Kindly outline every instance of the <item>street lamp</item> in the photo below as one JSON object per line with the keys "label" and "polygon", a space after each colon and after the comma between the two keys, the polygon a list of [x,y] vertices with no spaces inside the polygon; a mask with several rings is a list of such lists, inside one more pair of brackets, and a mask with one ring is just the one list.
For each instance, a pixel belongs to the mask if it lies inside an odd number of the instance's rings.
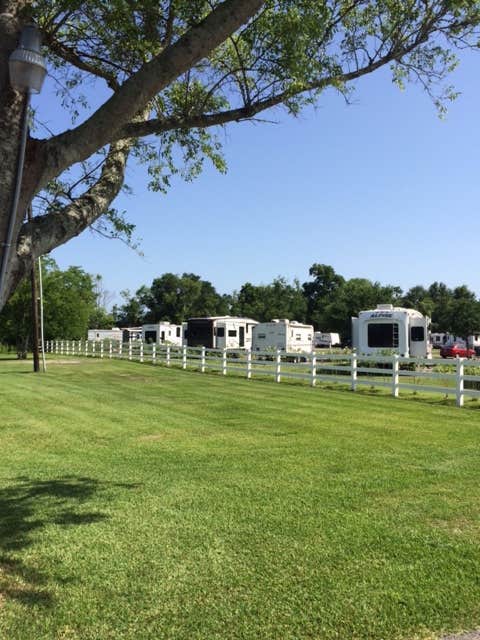
{"label": "street lamp", "polygon": [[40,93],[47,72],[45,60],[41,53],[40,47],[41,43],[41,35],[35,25],[26,25],[23,29],[20,38],[19,46],[11,55],[9,59],[10,82],[13,88],[19,91],[25,91],[28,93]]}
{"label": "street lamp", "polygon": [[0,301],[4,298],[7,272],[17,217],[17,212],[21,189],[28,129],[28,112],[31,93],[40,93],[46,74],[46,64],[40,50],[41,36],[35,25],[26,25],[21,32],[19,45],[9,58],[10,85],[16,90],[25,94],[21,126],[21,136],[17,163],[15,183],[9,218],[7,233],[5,240],[0,275]]}

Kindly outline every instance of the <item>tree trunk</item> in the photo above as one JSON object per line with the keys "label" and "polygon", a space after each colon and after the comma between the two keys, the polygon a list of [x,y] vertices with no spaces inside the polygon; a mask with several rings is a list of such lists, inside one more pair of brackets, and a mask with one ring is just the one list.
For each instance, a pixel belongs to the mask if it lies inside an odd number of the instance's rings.
{"label": "tree trunk", "polygon": [[[2,170],[0,174],[0,265],[4,255],[16,176],[23,109],[25,97],[13,90],[10,85],[8,70],[8,60],[11,53],[17,46],[19,29],[19,24],[16,18],[19,2],[1,2],[0,7],[0,120],[8,125],[0,128],[0,156],[2,163]],[[0,300],[0,308],[3,308],[4,300]]]}

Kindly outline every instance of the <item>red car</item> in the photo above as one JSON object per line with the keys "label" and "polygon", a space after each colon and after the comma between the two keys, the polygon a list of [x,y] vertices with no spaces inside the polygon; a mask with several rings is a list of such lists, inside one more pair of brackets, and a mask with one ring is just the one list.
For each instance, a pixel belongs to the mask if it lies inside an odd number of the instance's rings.
{"label": "red car", "polygon": [[468,358],[476,356],[475,349],[469,348],[461,344],[455,343],[450,345],[445,345],[441,347],[440,354],[442,358],[455,357]]}

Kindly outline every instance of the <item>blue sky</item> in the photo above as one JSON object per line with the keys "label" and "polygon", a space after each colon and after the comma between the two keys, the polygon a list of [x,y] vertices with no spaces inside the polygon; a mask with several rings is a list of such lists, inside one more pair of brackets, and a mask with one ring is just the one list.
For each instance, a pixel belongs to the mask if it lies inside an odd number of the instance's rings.
{"label": "blue sky", "polygon": [[[211,281],[221,294],[240,288],[244,282],[267,283],[278,275],[307,281],[309,267],[316,262],[329,264],[345,277],[363,277],[404,288],[440,280],[451,286],[466,284],[480,296],[480,272],[475,265],[479,242],[477,209],[479,201],[478,159],[480,147],[478,57],[467,53],[451,80],[462,94],[450,107],[445,121],[438,118],[431,102],[418,86],[409,85],[403,93],[392,84],[387,70],[360,80],[350,105],[332,91],[324,94],[316,109],[308,109],[295,120],[279,109],[264,115],[277,124],[242,123],[229,125],[221,135],[229,172],[223,176],[209,166],[193,184],[175,180],[168,195],[148,192],[144,170],[130,164],[127,180],[135,194],[118,198],[115,205],[136,222],[143,258],[120,242],[102,239],[88,232],[52,253],[61,268],[74,264],[103,277],[104,288],[118,299],[121,289],[134,290],[166,272],[194,272]],[[34,102],[54,120],[55,99],[49,86]]]}

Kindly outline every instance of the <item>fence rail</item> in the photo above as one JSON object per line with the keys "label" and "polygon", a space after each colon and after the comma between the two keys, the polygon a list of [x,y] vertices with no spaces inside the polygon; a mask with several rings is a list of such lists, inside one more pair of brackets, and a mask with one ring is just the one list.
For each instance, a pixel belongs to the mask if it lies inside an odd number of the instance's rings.
{"label": "fence rail", "polygon": [[237,375],[250,379],[254,377],[272,378],[278,383],[285,379],[304,381],[313,386],[325,382],[346,385],[354,392],[361,386],[390,388],[392,396],[396,397],[405,390],[455,396],[456,406],[463,407],[465,398],[480,399],[480,359],[457,358],[452,360],[405,358],[396,355],[390,356],[361,356],[354,353],[334,353],[314,352],[288,353],[281,351],[260,351],[199,348],[183,346],[146,344],[140,341],[121,342],[117,341],[76,341],[56,340],[46,342],[45,349],[46,353],[61,355],[130,360],[186,369],[194,369],[203,372],[214,371],[224,375]]}

